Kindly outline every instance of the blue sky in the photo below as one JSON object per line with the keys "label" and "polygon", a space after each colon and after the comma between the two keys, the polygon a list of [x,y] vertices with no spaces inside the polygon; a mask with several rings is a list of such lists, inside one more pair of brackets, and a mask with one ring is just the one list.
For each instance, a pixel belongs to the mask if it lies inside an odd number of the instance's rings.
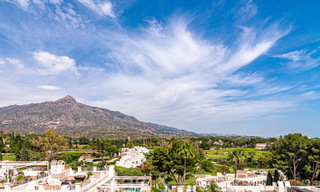
{"label": "blue sky", "polygon": [[114,1],[96,0],[0,0],[0,106],[32,103],[58,99],[69,94],[76,98],[79,102],[122,112],[147,122],[152,122],[198,132],[215,133],[231,133],[245,135],[276,136],[299,132],[311,137],[320,136],[320,93],[320,54],[320,22],[319,1],[230,1],[202,1],[186,0],[182,1],[162,0],[157,1],[143,0]]}

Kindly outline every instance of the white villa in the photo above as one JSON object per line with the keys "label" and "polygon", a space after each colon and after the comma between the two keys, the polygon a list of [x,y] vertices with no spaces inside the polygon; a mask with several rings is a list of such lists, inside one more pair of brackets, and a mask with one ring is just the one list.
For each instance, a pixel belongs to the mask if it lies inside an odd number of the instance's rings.
{"label": "white villa", "polygon": [[[250,171],[247,169],[243,170],[237,170],[237,174],[236,183],[234,183],[234,174],[224,174],[217,172],[217,176],[205,175],[196,175],[196,179],[195,184],[200,187],[206,187],[214,182],[221,190],[223,192],[255,192],[320,192],[320,188],[316,186],[296,186],[292,187],[288,181],[283,181],[273,182],[272,186],[266,186],[267,172],[262,170],[258,172],[256,171]],[[279,173],[286,180],[286,178],[282,172]]]}
{"label": "white villa", "polygon": [[120,160],[116,162],[116,166],[120,166],[128,168],[133,168],[141,166],[143,163],[144,162],[146,161],[145,154],[149,154],[149,150],[147,148],[143,147],[136,146],[132,148],[123,148],[121,151],[121,158]]}
{"label": "white villa", "polygon": [[[258,171],[260,172],[254,171],[250,171],[247,169],[243,169],[245,170],[237,170],[237,173],[236,182],[240,184],[241,185],[252,186],[265,185],[267,178],[267,172],[265,171]],[[217,172],[217,176],[205,175],[196,175],[196,185],[200,186],[201,187],[205,187],[211,183],[213,182],[217,184],[220,188],[225,188],[226,182],[231,185],[234,181],[235,174],[228,173],[224,175],[220,172]]]}
{"label": "white villa", "polygon": [[267,143],[257,143],[255,146],[256,149],[265,149],[267,147]]}

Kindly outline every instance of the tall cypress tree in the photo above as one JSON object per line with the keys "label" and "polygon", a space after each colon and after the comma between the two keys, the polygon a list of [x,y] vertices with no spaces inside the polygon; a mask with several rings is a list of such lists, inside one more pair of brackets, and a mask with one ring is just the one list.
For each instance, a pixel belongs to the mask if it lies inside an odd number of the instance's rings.
{"label": "tall cypress tree", "polygon": [[16,161],[21,161],[21,156],[20,149],[18,148],[16,148],[15,153]]}
{"label": "tall cypress tree", "polygon": [[266,184],[267,186],[271,186],[273,181],[272,175],[271,174],[269,170],[268,172]]}
{"label": "tall cypress tree", "polygon": [[100,150],[100,142],[98,138],[97,140],[97,152],[101,151]]}
{"label": "tall cypress tree", "polygon": [[0,152],[4,152],[5,150],[5,146],[3,140],[3,139],[0,135]]}
{"label": "tall cypress tree", "polygon": [[274,175],[274,182],[278,182],[280,177],[278,170],[275,170]]}

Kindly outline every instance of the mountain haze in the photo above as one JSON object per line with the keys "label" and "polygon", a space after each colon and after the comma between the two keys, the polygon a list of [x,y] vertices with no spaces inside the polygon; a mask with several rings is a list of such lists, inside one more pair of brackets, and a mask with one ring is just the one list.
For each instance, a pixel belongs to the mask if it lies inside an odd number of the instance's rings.
{"label": "mountain haze", "polygon": [[51,129],[57,130],[60,134],[76,137],[84,136],[92,138],[125,138],[129,136],[133,138],[156,137],[163,137],[176,136],[191,135],[196,133],[151,123],[145,123],[138,120],[134,117],[123,114],[123,113],[102,108],[93,107],[83,104],[77,102],[73,97],[69,95],[56,101],[24,105],[14,105],[0,108],[0,131],[7,133],[13,132],[22,134],[37,133],[44,133],[46,130]]}

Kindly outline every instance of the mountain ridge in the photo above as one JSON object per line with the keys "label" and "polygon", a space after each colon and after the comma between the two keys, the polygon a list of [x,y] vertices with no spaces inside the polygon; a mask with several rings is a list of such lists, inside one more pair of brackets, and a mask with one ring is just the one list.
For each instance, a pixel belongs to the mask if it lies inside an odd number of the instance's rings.
{"label": "mountain ridge", "polygon": [[72,97],[72,96],[68,95],[55,101],[48,101],[41,103],[35,103],[23,105],[12,105],[0,108],[0,130],[6,133],[13,132],[22,134],[37,133],[44,133],[46,130],[51,129],[57,130],[60,134],[79,137],[84,136],[91,138],[125,138],[129,136],[133,138],[158,137],[183,136],[190,135],[195,135],[195,133],[152,123],[147,123],[139,121],[135,117],[124,114],[118,111],[112,111],[108,109],[89,106],[78,102]]}

